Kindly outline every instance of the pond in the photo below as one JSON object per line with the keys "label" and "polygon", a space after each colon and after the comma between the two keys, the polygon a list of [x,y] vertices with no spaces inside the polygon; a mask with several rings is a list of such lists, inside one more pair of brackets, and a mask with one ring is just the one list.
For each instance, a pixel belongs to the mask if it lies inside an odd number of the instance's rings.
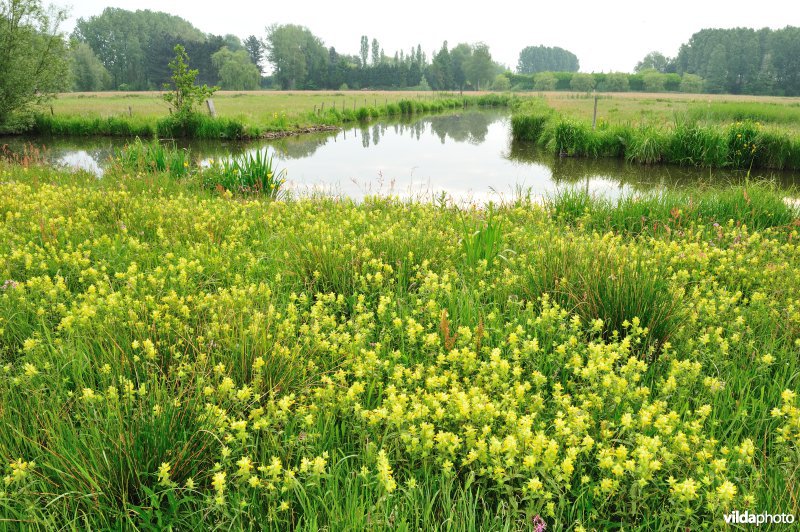
{"label": "pond", "polygon": [[[461,201],[507,200],[519,194],[547,195],[564,186],[580,186],[592,193],[612,198],[632,191],[700,183],[741,182],[747,173],[671,166],[642,166],[615,159],[558,158],[531,145],[511,141],[509,112],[505,110],[468,110],[459,113],[417,117],[403,121],[387,121],[353,126],[334,132],[308,134],[277,139],[250,142],[206,141],[182,143],[202,165],[214,158],[227,157],[249,151],[264,150],[273,155],[278,169],[286,169],[289,189],[301,194],[320,192],[360,199],[367,195],[394,195],[405,198],[432,199],[445,194]],[[53,163],[87,170],[102,176],[104,167],[115,150],[124,146],[125,140],[104,138],[76,139],[17,138],[0,140],[14,151],[28,143],[45,147],[45,157]],[[751,178],[769,178],[786,188],[800,183],[800,174],[758,170]]]}

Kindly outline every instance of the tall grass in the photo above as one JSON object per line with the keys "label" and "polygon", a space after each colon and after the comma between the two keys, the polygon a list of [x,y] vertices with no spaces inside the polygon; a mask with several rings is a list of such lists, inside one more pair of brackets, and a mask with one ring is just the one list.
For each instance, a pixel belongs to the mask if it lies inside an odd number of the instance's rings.
{"label": "tall grass", "polygon": [[625,158],[630,161],[642,164],[655,164],[663,161],[664,155],[666,151],[666,136],[660,129],[652,127],[643,127],[629,135],[631,139],[625,151]]}
{"label": "tall grass", "polygon": [[404,99],[383,105],[347,107],[341,101],[342,107],[301,113],[300,119],[288,117],[285,113],[274,113],[272,118],[262,123],[249,123],[241,116],[213,118],[201,113],[194,114],[185,119],[170,115],[162,118],[151,116],[114,116],[108,117],[52,114],[39,114],[35,118],[31,133],[54,136],[98,136],[191,138],[196,139],[238,139],[257,138],[266,133],[288,133],[316,126],[332,126],[354,122],[361,122],[386,116],[412,115],[423,113],[435,113],[470,107],[498,107],[511,105],[516,99],[510,95],[488,94],[489,95],[456,97],[439,95],[429,99]]}
{"label": "tall grass", "polygon": [[187,149],[178,148],[173,141],[160,141],[156,139],[146,142],[137,137],[134,141],[126,145],[121,149],[116,148],[112,162],[117,165],[123,170],[131,172],[146,172],[150,173],[165,172],[174,177],[184,177],[189,174],[191,164],[190,155]]}
{"label": "tall grass", "polygon": [[503,232],[502,223],[496,219],[490,207],[485,220],[470,220],[461,213],[462,237],[460,241],[464,260],[467,266],[474,268],[483,263],[490,266],[502,253]]}
{"label": "tall grass", "polygon": [[788,124],[797,124],[800,120],[800,106],[765,102],[712,102],[706,103],[694,102],[689,105],[686,114],[691,120],[723,123],[740,121],[749,121],[765,123]]}
{"label": "tall grass", "polygon": [[276,170],[272,155],[268,156],[265,150],[258,150],[226,159],[219,159],[212,162],[210,167],[203,170],[202,177],[205,186],[211,188],[220,188],[234,193],[245,194],[256,194],[276,199],[281,193],[285,181],[286,169]]}
{"label": "tall grass", "polygon": [[679,123],[669,131],[663,159],[668,162],[688,166],[713,167],[722,167],[727,165],[727,148],[725,131],[718,127]]}
{"label": "tall grass", "polygon": [[38,114],[35,118],[31,133],[48,136],[106,136],[151,138],[157,134],[157,124],[149,118],[136,117],[114,116],[105,118],[88,116],[72,115],[56,115]]}
{"label": "tall grass", "polygon": [[242,121],[232,118],[214,118],[201,114],[193,114],[184,120],[174,116],[169,116],[158,121],[156,127],[159,136],[176,138],[183,137],[198,139],[225,139],[230,140],[257,137],[260,133],[259,129],[247,128]]}
{"label": "tall grass", "polygon": [[386,116],[410,116],[425,113],[437,113],[471,107],[502,107],[513,105],[516,100],[513,96],[494,94],[490,95],[457,97],[441,96],[434,99],[403,99],[381,106],[328,108],[322,111],[308,113],[305,118],[310,121],[327,125],[335,125],[354,122],[362,122]]}
{"label": "tall grass", "polygon": [[[0,213],[0,460],[0,529],[186,530],[207,529],[529,530],[535,521],[551,528],[674,530],[714,528],[722,522],[726,492],[730,507],[772,508],[797,515],[798,414],[800,255],[795,226],[777,226],[780,196],[762,185],[692,190],[657,196],[632,196],[612,204],[572,191],[539,206],[524,200],[483,211],[379,198],[357,202],[328,198],[279,201],[211,195],[165,175],[169,193],[142,180],[93,179],[1,162]],[[670,231],[645,231],[655,220],[669,225]],[[502,248],[514,249],[498,262]]]}
{"label": "tall grass", "polygon": [[548,207],[556,219],[572,224],[580,222],[596,230],[621,232],[633,234],[668,234],[672,231],[684,228],[691,223],[718,224],[725,225],[731,220],[753,229],[762,230],[773,227],[790,227],[800,216],[797,209],[785,201],[785,192],[768,182],[752,182],[742,186],[714,186],[683,189],[668,189],[640,194],[627,194],[616,200],[612,200],[596,197],[581,189],[570,187],[562,189],[546,200]]}
{"label": "tall grass", "polygon": [[757,168],[800,170],[800,136],[783,131],[766,129],[756,122],[746,121],[725,125],[705,125],[687,120],[677,121],[673,127],[635,126],[629,124],[611,125],[603,122],[594,130],[584,121],[558,115],[540,108],[519,106],[511,119],[513,139],[537,143],[557,155],[561,156],[625,158],[630,161],[644,164],[667,163],[688,166],[750,170]]}

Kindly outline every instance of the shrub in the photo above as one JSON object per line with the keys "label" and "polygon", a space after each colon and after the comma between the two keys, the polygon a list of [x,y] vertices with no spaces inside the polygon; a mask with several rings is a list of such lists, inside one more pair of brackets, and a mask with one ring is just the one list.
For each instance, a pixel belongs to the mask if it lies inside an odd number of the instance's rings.
{"label": "shrub", "polygon": [[558,81],[555,75],[551,73],[547,72],[541,72],[543,73],[538,73],[534,76],[533,89],[539,91],[555,91]]}
{"label": "shrub", "polygon": [[590,92],[595,86],[595,78],[591,74],[581,73],[574,73],[570,81],[570,87],[573,91],[584,92]]}

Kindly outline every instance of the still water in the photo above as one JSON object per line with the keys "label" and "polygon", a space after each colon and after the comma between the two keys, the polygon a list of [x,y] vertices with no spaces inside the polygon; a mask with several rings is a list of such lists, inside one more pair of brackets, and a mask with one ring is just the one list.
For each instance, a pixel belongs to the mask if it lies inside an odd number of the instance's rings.
{"label": "still water", "polygon": [[[213,158],[228,157],[250,151],[265,150],[273,156],[279,169],[286,168],[289,188],[299,194],[320,192],[359,199],[373,194],[430,199],[446,194],[452,198],[468,201],[504,200],[522,193],[537,197],[550,194],[562,186],[580,186],[595,194],[614,197],[633,191],[666,186],[679,186],[701,182],[737,182],[746,178],[744,173],[668,166],[645,166],[629,164],[622,160],[561,158],[543,152],[532,145],[511,141],[508,111],[469,111],[460,113],[413,118],[407,121],[383,122],[351,127],[338,131],[251,142],[208,141],[183,143],[200,164],[207,164]],[[72,139],[14,138],[0,141],[17,150],[26,142],[45,146],[48,159],[54,163],[103,175],[103,169],[116,149],[123,147],[125,141],[104,138]],[[751,177],[772,179],[786,187],[800,183],[800,174],[760,171],[752,173]]]}

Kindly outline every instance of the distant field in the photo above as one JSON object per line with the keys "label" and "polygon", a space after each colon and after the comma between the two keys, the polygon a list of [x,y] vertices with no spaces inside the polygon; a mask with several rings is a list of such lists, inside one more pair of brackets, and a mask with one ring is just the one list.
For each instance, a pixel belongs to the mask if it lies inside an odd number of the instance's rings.
{"label": "distant field", "polygon": [[[311,125],[305,115],[324,106],[327,110],[334,106],[338,109],[382,105],[409,98],[432,99],[444,93],[405,91],[267,91],[245,92],[221,91],[214,95],[213,100],[218,116],[241,119],[245,124],[257,126],[273,122],[285,115],[286,121],[298,126]],[[169,111],[159,92],[104,92],[100,93],[61,93],[52,104],[54,115],[65,115],[126,116],[130,112],[133,117],[164,117]]]}
{"label": "distant field", "polygon": [[[760,96],[659,93],[599,93],[598,119],[614,123],[661,125],[672,124],[678,118],[686,118],[713,123],[727,123],[748,118],[768,124],[776,124],[784,128],[800,131],[800,97],[788,98]],[[219,116],[241,119],[246,124],[258,126],[283,118],[290,124],[299,127],[311,125],[306,114],[324,106],[327,110],[334,106],[338,109],[382,105],[405,99],[432,99],[443,93],[408,91],[264,91],[246,92],[220,91],[212,98]],[[162,92],[104,92],[100,93],[61,93],[52,104],[54,115],[126,116],[130,112],[135,117],[162,117],[168,115],[168,107],[161,97]],[[521,97],[542,95],[551,108],[583,119],[592,119],[594,97],[583,93],[565,92],[519,93]],[[470,92],[469,95],[484,94]]]}
{"label": "distant field", "polygon": [[[728,123],[749,118],[767,124],[777,124],[783,128],[800,131],[800,97],[788,98],[763,96],[660,93],[598,93],[598,120],[604,120],[610,123],[624,123],[656,125],[671,125],[678,119],[685,118],[711,123]],[[546,92],[541,94],[549,105],[558,111],[580,118],[592,120],[594,97],[583,93]]]}

